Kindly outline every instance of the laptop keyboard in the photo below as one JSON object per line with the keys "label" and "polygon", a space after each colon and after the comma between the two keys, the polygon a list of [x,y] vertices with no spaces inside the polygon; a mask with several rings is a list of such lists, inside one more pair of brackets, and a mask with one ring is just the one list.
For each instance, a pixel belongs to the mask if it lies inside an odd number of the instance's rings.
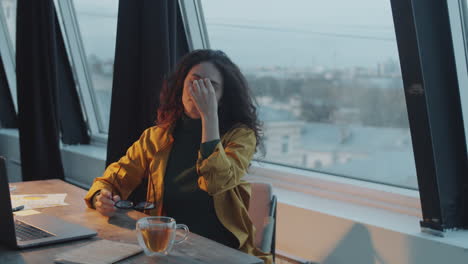
{"label": "laptop keyboard", "polygon": [[48,237],[52,237],[53,235],[49,233],[44,231],[25,223],[18,220],[15,220],[15,226],[16,236],[19,241],[25,241],[44,238]]}

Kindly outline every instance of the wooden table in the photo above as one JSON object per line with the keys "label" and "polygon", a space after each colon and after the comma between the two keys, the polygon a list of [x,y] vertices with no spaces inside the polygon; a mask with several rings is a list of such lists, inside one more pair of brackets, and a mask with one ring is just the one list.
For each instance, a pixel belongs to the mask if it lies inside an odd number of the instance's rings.
{"label": "wooden table", "polygon": [[[0,263],[13,263],[52,263],[56,255],[99,239],[105,239],[129,243],[138,244],[135,229],[136,221],[146,215],[136,211],[120,211],[114,217],[108,218],[101,215],[95,210],[87,208],[83,199],[87,191],[59,180],[45,180],[28,182],[12,183],[18,188],[11,194],[68,193],[65,202],[70,205],[66,206],[36,209],[41,212],[56,216],[70,222],[77,223],[97,231],[97,237],[28,249],[14,250],[0,245]],[[174,246],[169,256],[161,257],[149,257],[142,253],[121,261],[117,263],[125,263],[194,264],[210,263],[217,264],[262,264],[262,260],[190,232],[187,240],[183,243]]]}

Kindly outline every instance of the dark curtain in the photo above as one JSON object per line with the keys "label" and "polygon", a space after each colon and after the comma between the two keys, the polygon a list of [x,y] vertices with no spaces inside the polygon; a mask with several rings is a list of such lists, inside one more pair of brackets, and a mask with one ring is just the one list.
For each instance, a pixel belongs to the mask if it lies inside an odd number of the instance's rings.
{"label": "dark curtain", "polygon": [[16,55],[17,77],[18,111],[20,143],[21,159],[23,180],[37,180],[53,178],[65,179],[59,149],[59,137],[57,113],[57,100],[55,92],[57,88],[57,75],[55,29],[55,20],[52,0],[39,0],[35,1],[23,0],[17,0],[17,26]]}
{"label": "dark curtain", "polygon": [[119,5],[117,35],[112,96],[107,153],[107,165],[118,160],[132,143],[137,140],[145,129],[155,124],[156,114],[159,101],[159,94],[164,79],[173,69],[178,59],[188,51],[188,47],[177,1],[169,0],[120,0]]}
{"label": "dark curtain", "polygon": [[7,128],[17,128],[17,117],[9,87],[7,80],[6,75],[2,61],[0,57],[0,127]]}
{"label": "dark curtain", "polygon": [[23,180],[40,180],[53,178],[64,179],[64,173],[60,153],[59,142],[60,130],[65,143],[87,143],[88,138],[64,45],[54,7],[53,0],[18,0],[17,5],[16,60],[18,107],[18,122]]}

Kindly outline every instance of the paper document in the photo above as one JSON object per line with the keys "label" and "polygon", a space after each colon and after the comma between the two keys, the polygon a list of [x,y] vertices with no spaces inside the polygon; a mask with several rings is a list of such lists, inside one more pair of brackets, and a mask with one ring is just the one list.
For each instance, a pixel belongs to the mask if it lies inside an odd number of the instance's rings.
{"label": "paper document", "polygon": [[50,207],[68,205],[68,204],[64,202],[65,198],[67,194],[65,193],[61,193],[57,194],[35,194],[15,195],[11,195],[12,207],[16,207],[24,204],[24,210],[43,208]]}
{"label": "paper document", "polygon": [[20,211],[14,212],[14,215],[25,216],[37,214],[40,214],[41,212],[34,210],[24,210]]}
{"label": "paper document", "polygon": [[80,263],[93,264],[110,264],[136,254],[142,252],[142,249],[137,245],[130,244],[106,240],[99,240],[90,243],[84,246],[56,255],[55,263],[67,264],[69,263],[82,264]]}

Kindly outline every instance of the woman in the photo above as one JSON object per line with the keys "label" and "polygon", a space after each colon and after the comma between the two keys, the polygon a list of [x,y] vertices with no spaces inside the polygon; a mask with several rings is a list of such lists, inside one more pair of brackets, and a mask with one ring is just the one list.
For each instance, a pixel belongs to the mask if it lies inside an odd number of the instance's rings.
{"label": "woman", "polygon": [[173,75],[167,82],[161,93],[161,104],[158,110],[157,126],[148,128],[119,161],[109,165],[102,177],[96,178],[85,199],[88,206],[97,210],[105,216],[112,216],[116,210],[114,203],[122,198],[127,199],[140,183],[148,181],[146,200],[155,205],[153,209],[144,212],[151,215],[165,215],[175,218],[177,222],[186,224],[193,232],[229,246],[260,257],[267,263],[272,263],[271,255],[262,252],[254,247],[253,226],[247,211],[250,195],[250,185],[242,179],[259,144],[261,129],[256,114],[256,110],[245,79],[237,66],[222,51],[204,50],[195,50],[182,59]]}

